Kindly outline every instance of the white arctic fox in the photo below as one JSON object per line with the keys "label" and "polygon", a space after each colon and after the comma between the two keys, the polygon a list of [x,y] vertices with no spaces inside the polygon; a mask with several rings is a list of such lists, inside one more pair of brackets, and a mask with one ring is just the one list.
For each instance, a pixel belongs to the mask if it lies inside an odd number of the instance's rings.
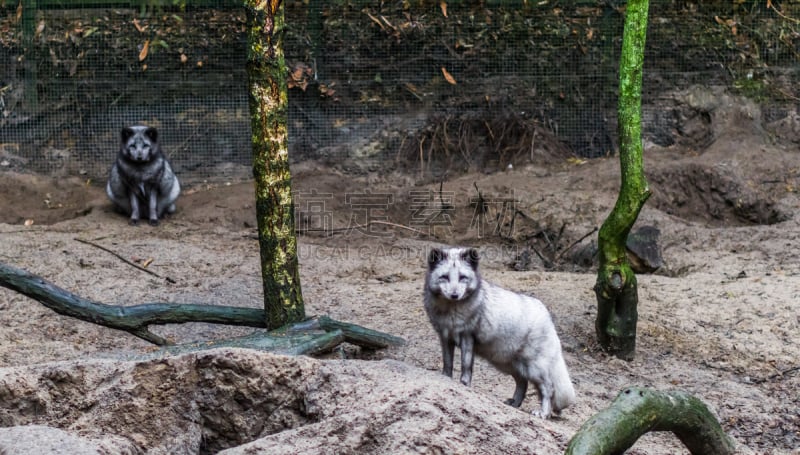
{"label": "white arctic fox", "polygon": [[429,253],[424,293],[424,306],[430,320],[440,339],[443,358],[443,374],[452,377],[455,345],[461,349],[461,382],[468,386],[472,383],[473,353],[483,357],[499,370],[512,376],[516,383],[515,395],[505,402],[515,407],[520,406],[526,394],[529,381],[535,383],[541,402],[541,410],[533,413],[545,418],[558,413],[575,401],[575,393],[562,354],[561,345],[549,312],[540,300],[506,290],[482,279],[478,271],[479,256],[477,250],[470,248],[435,248]]}

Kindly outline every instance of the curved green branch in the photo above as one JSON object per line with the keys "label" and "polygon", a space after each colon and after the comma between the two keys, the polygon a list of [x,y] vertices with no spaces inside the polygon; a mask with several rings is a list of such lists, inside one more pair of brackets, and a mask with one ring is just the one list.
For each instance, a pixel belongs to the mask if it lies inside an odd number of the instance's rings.
{"label": "curved green branch", "polygon": [[[7,288],[38,301],[56,313],[111,328],[125,331],[154,344],[161,346],[169,345],[169,341],[147,330],[150,325],[192,322],[201,322],[264,328],[266,324],[263,309],[193,304],[152,303],[132,306],[110,305],[87,300],[27,271],[0,263],[0,286]],[[345,341],[369,349],[378,349],[405,344],[404,339],[385,333],[320,316],[264,333],[258,333],[233,339],[211,341],[171,347],[167,352],[182,352],[226,346],[271,350],[287,354],[312,353],[323,351],[332,345]]]}
{"label": "curved green branch", "polygon": [[265,327],[263,310],[247,308],[206,305],[154,303],[132,306],[115,306],[91,301],[78,296],[26,271],[0,263],[0,285],[34,299],[59,314],[76,318],[88,322],[124,331],[157,345],[169,344],[167,340],[149,331],[148,326],[155,324],[194,322],[203,322],[253,327]]}
{"label": "curved green branch", "polygon": [[621,454],[634,445],[641,436],[650,431],[669,431],[675,434],[693,455],[731,455],[736,452],[733,440],[724,432],[716,418],[702,401],[682,391],[662,392],[640,388],[627,388],[618,395],[609,407],[601,411],[585,422],[569,443],[565,455],[602,455]]}

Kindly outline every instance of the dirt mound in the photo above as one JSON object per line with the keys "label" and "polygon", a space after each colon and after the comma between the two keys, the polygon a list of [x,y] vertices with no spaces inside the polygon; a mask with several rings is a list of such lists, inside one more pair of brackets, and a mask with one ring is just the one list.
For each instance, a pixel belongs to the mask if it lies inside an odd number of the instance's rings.
{"label": "dirt mound", "polygon": [[737,176],[735,172],[722,166],[709,166],[698,163],[683,163],[664,167],[648,173],[648,180],[655,191],[650,203],[667,214],[674,215],[689,221],[695,221],[715,226],[730,226],[754,224],[768,225],[785,221],[792,216],[780,206],[775,194],[768,194],[758,190]]}
{"label": "dirt mound", "polygon": [[0,200],[0,223],[15,224],[22,224],[29,220],[36,224],[46,225],[86,215],[91,212],[104,196],[101,189],[77,178],[61,179],[29,174],[22,174],[11,172],[2,172],[0,176],[0,192],[3,196]]}
{"label": "dirt mound", "polygon": [[232,448],[224,453],[403,453],[414,452],[475,453],[558,453],[566,442],[553,437],[541,421],[434,373],[414,368],[398,361],[364,362],[321,361],[300,357],[286,357],[244,350],[223,349],[165,359],[136,362],[102,361],[61,363],[0,370],[0,395],[5,401],[0,423],[7,428],[0,433],[0,447],[17,453],[25,438],[42,437],[68,442],[72,454],[95,454],[102,447],[115,453],[213,453]]}

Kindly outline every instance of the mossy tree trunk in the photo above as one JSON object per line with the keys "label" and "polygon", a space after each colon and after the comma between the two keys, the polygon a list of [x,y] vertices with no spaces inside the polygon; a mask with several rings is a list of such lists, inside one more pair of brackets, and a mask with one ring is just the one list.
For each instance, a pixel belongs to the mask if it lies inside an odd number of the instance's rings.
{"label": "mossy tree trunk", "polygon": [[248,37],[247,70],[254,160],[253,164],[256,192],[256,205],[264,295],[266,324],[267,328],[275,328],[304,319],[304,307],[299,277],[296,235],[288,154],[287,115],[288,110],[287,73],[283,50],[284,20],[284,8],[281,0],[245,0],[247,19]]}
{"label": "mossy tree trunk", "polygon": [[600,343],[603,348],[617,357],[628,360],[632,359],[635,353],[638,296],[636,277],[626,257],[626,239],[650,193],[643,171],[641,131],[641,101],[642,73],[649,1],[645,0],[630,0],[627,5],[620,65],[620,95],[618,108],[621,176],[621,185],[615,206],[604,222],[598,234],[599,260],[598,275],[595,290],[598,302],[598,312],[596,322],[596,332]]}
{"label": "mossy tree trunk", "polygon": [[631,447],[644,434],[651,431],[669,431],[675,434],[693,455],[730,455],[735,453],[734,441],[723,431],[718,421],[702,401],[682,391],[661,392],[642,388],[629,388],[622,391],[608,408],[601,411],[585,422],[569,443],[565,455],[602,455],[621,454]]}

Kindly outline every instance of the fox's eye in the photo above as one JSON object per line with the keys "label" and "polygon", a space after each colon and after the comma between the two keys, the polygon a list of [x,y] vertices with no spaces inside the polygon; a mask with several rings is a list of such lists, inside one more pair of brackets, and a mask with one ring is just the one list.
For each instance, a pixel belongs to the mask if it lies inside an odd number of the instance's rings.
{"label": "fox's eye", "polygon": [[447,277],[439,277],[436,281],[441,284],[441,283],[445,283],[449,280],[448,279]]}
{"label": "fox's eye", "polygon": [[469,279],[470,278],[465,275],[460,275],[459,277],[459,281],[462,282],[467,282]]}

